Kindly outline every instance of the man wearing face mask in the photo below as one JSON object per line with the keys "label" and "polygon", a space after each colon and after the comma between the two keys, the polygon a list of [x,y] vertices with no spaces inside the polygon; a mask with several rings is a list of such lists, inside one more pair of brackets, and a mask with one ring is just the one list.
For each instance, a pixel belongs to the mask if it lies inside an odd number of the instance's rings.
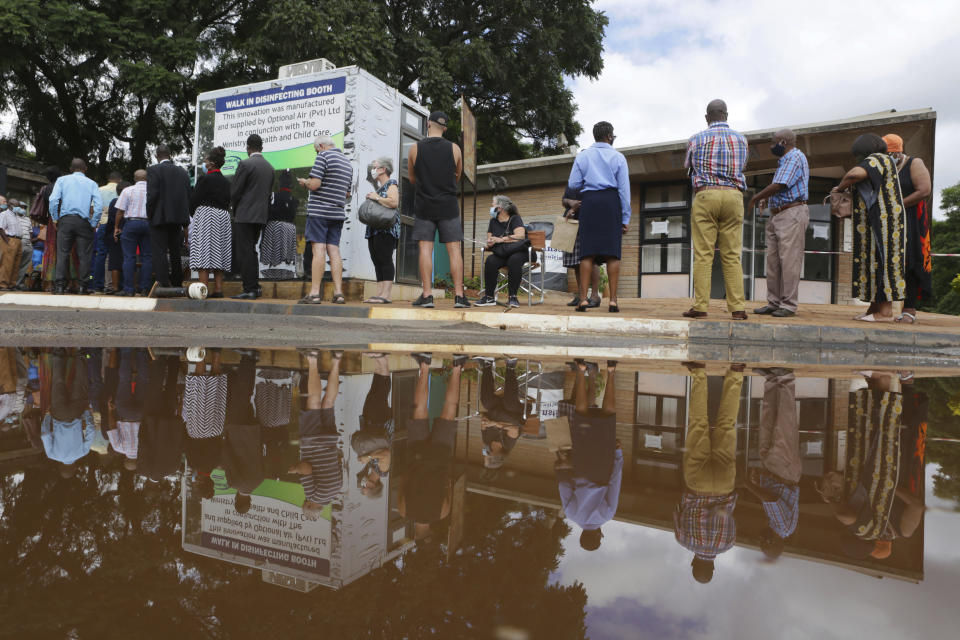
{"label": "man wearing face mask", "polygon": [[770,218],[766,224],[766,271],[767,305],[754,309],[754,313],[781,318],[794,316],[797,312],[799,286],[804,256],[805,233],[809,222],[808,193],[809,169],[806,157],[796,146],[796,134],[789,129],[782,129],[774,134],[770,149],[772,153],[780,158],[778,167],[771,184],[752,197],[748,207],[769,206]]}
{"label": "man wearing face mask", "polygon": [[[8,291],[13,289],[17,279],[17,275],[20,262],[21,250],[20,225],[16,215],[9,205],[5,197],[0,196],[0,290]],[[11,203],[18,204],[16,200],[11,200]]]}

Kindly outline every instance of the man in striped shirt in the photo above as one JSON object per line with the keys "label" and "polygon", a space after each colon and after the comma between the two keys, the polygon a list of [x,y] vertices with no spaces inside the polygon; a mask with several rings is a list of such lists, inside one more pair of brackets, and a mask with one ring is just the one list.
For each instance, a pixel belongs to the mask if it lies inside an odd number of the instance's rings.
{"label": "man in striped shirt", "polygon": [[744,203],[742,193],[746,187],[743,171],[747,157],[747,142],[744,136],[730,128],[727,123],[727,106],[722,100],[714,100],[708,103],[706,117],[708,128],[694,135],[689,140],[685,164],[690,173],[694,194],[691,215],[691,224],[694,255],[693,275],[695,299],[691,309],[683,313],[684,318],[706,318],[710,294],[714,247],[719,248],[727,299],[727,307],[735,320],[746,320],[742,266],[741,262]]}
{"label": "man in striped shirt", "polygon": [[321,299],[320,286],[325,270],[326,256],[329,256],[331,275],[334,287],[332,303],[345,304],[345,298],[342,291],[342,276],[343,264],[339,246],[343,225],[346,218],[345,207],[350,195],[353,172],[350,162],[329,136],[324,135],[317,138],[314,144],[317,156],[308,178],[300,178],[298,182],[309,190],[305,239],[312,244],[311,290],[300,302],[304,304],[319,304]]}
{"label": "man in striped shirt", "polygon": [[806,229],[809,223],[808,193],[809,169],[806,157],[796,146],[796,135],[790,128],[775,132],[770,149],[773,154],[780,158],[778,168],[770,184],[752,198],[748,206],[769,206],[770,217],[765,226],[766,256],[765,266],[767,297],[767,305],[753,310],[758,314],[768,314],[774,317],[790,317],[795,315],[798,307],[798,295],[804,256],[804,246]]}

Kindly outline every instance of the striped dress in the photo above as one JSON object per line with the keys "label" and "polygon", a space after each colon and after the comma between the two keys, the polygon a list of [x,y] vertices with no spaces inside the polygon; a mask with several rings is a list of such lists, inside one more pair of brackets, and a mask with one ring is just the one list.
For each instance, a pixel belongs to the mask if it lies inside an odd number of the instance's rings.
{"label": "striped dress", "polygon": [[226,414],[227,384],[227,375],[205,376],[187,375],[183,394],[182,417],[186,425],[186,429],[190,438],[198,439],[222,436]]}
{"label": "striped dress", "polygon": [[191,208],[193,212],[188,232],[189,242],[190,268],[197,270],[215,270],[230,271],[232,266],[232,226],[228,209],[230,205],[230,185],[226,178],[217,170],[212,170],[199,178],[191,197]]}

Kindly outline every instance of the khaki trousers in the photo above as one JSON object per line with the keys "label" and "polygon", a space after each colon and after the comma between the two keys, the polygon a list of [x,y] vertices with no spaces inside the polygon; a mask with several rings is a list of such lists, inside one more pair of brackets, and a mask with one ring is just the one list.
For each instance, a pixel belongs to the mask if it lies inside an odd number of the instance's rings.
{"label": "khaki trousers", "polygon": [[793,372],[784,372],[779,375],[772,373],[766,376],[761,409],[759,450],[764,468],[786,482],[795,484],[799,483],[802,473],[798,416],[795,393],[795,378]]}
{"label": "khaki trousers", "polygon": [[20,237],[8,237],[6,241],[0,241],[0,287],[11,288],[16,285],[18,278],[22,248],[22,241]]}
{"label": "khaki trousers", "polygon": [[724,280],[726,289],[727,307],[730,312],[744,310],[745,302],[741,259],[744,210],[743,197],[740,191],[729,189],[708,189],[695,194],[692,207],[692,237],[694,256],[693,272],[694,290],[694,310],[706,312],[709,304],[714,248],[719,249]]}
{"label": "khaki trousers", "polygon": [[766,274],[767,300],[769,305],[795,312],[798,307],[798,296],[804,256],[805,232],[809,222],[809,207],[804,203],[784,210],[772,216],[766,225],[765,237],[766,241],[766,258],[765,262]]}
{"label": "khaki trousers", "polygon": [[690,416],[683,457],[683,471],[684,481],[688,490],[700,495],[726,495],[734,491],[736,476],[736,446],[737,440],[736,423],[739,411],[743,374],[732,370],[725,375],[720,402],[714,427],[711,428],[708,413],[708,385],[706,373],[702,368],[691,372]]}

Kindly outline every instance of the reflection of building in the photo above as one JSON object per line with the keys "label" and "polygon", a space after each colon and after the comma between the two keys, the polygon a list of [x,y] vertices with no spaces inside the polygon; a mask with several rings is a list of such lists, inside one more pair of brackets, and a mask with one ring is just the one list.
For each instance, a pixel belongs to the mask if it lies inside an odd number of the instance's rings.
{"label": "reflection of building", "polygon": [[[617,402],[617,433],[626,458],[617,520],[668,530],[674,529],[672,515],[683,487],[681,462],[690,409],[690,385],[686,370],[676,363],[652,368],[645,366],[631,376],[623,365],[618,375]],[[822,501],[813,484],[828,470],[843,470],[846,457],[845,445],[849,401],[848,380],[799,376],[795,386],[800,435],[800,452],[803,474],[800,484],[800,521],[796,533],[787,541],[787,555],[837,565],[870,574],[919,581],[923,579],[923,533],[896,541],[897,553],[887,560],[854,560],[844,555],[839,543],[841,530],[828,507]],[[539,505],[559,508],[560,504],[553,467],[554,458],[545,441],[522,437],[495,479],[484,473],[480,451],[482,444],[478,419],[464,419],[456,455],[467,463],[468,491]],[[747,372],[742,389],[737,427],[737,477],[759,463],[758,442],[764,379]],[[756,548],[767,521],[760,503],[741,497],[736,506],[737,545]],[[709,413],[714,413],[722,381],[721,368],[709,368]],[[567,393],[569,398],[573,374],[567,376]],[[559,364],[543,366],[548,370],[561,368]]]}
{"label": "reflection of building", "polygon": [[[690,282],[690,218],[691,188],[683,166],[687,140],[619,148],[627,158],[630,174],[633,218],[624,237],[620,295],[656,298],[689,297],[692,286]],[[907,153],[921,158],[933,170],[936,113],[929,108],[909,111],[892,111],[828,122],[791,127],[798,135],[798,147],[807,155],[810,166],[810,223],[806,235],[806,250],[842,251],[852,232],[851,224],[830,219],[829,210],[820,203],[854,161],[849,150],[854,139],[862,133],[896,133],[904,139]],[[514,200],[525,222],[561,212],[560,201],[574,158],[568,154],[478,166],[479,186],[486,192],[488,179],[498,175],[510,186],[500,191]],[[850,300],[851,255],[806,255],[800,287],[800,301],[844,304]],[[764,254],[750,252],[764,250],[764,221],[747,210],[744,225],[743,258],[745,289],[748,299],[765,299]],[[748,189],[744,200],[770,183],[778,162],[769,150],[769,143],[776,128],[746,133],[751,147],[746,173]],[[486,216],[478,216],[474,231],[472,213],[465,218],[467,237],[482,237],[487,223]],[[723,282],[715,268],[711,298],[723,298]],[[691,134],[702,123],[691,122]],[[479,250],[470,254],[479,261]],[[730,122],[736,128],[736,116]]]}

